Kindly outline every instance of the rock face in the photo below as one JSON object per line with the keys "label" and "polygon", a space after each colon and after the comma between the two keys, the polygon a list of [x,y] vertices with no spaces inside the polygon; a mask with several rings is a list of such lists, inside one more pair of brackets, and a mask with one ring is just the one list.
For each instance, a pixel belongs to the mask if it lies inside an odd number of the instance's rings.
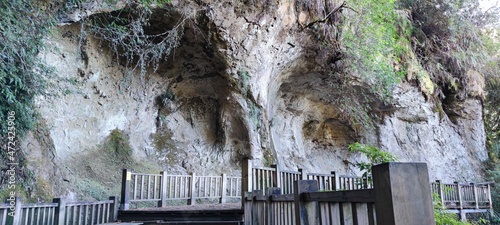
{"label": "rock face", "polygon": [[407,161],[413,161],[428,162],[431,178],[440,179],[444,178],[458,180],[469,180],[473,177],[477,177],[482,167],[482,161],[487,159],[484,128],[482,121],[482,105],[479,99],[467,99],[462,102],[452,105],[454,114],[436,111],[432,105],[425,101],[422,93],[404,84],[401,90],[396,91],[397,100],[400,108],[394,112],[393,116],[385,118],[380,128],[379,142],[383,149],[387,149],[394,153],[398,158]]}
{"label": "rock face", "polygon": [[[36,138],[27,138],[24,149],[36,161],[43,150],[34,147],[50,148],[62,173],[69,174],[72,168],[71,160],[99,148],[113,130],[118,129],[129,136],[134,157],[139,160],[154,160],[168,172],[212,174],[223,172],[238,173],[241,159],[251,158],[264,165],[276,163],[287,169],[303,168],[310,171],[321,172],[337,171],[342,174],[356,173],[355,162],[364,159],[347,151],[347,146],[357,141],[371,143],[391,152],[401,161],[420,161],[429,163],[431,179],[472,181],[481,177],[481,162],[487,159],[481,100],[471,99],[442,103],[428,100],[417,86],[404,81],[394,90],[395,106],[389,110],[380,110],[378,123],[371,129],[360,129],[349,124],[343,116],[346,110],[338,101],[357,101],[341,94],[332,84],[337,82],[332,74],[336,67],[334,47],[322,46],[322,30],[316,30],[316,26],[306,26],[322,18],[322,14],[299,2],[261,3],[201,0],[197,1],[173,1],[173,8],[185,15],[195,15],[191,25],[186,25],[179,47],[154,71],[150,69],[145,77],[127,74],[103,41],[88,35],[81,40],[82,24],[78,22],[59,26],[58,32],[46,41],[52,47],[41,55],[47,63],[55,67],[57,76],[50,79],[52,84],[47,95],[37,98],[37,105],[46,125],[52,145],[41,145]],[[322,6],[331,10],[341,6],[342,2],[335,1]],[[155,14],[157,18],[170,17],[166,14]],[[177,23],[172,19],[166,19],[162,23]]]}

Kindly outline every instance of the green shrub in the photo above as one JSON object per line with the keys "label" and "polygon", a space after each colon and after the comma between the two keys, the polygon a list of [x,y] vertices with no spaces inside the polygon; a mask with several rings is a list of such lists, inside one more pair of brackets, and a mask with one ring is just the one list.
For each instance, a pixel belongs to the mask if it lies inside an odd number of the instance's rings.
{"label": "green shrub", "polygon": [[[0,145],[2,149],[0,156],[0,165],[12,160],[7,153],[7,144],[15,150],[14,161],[19,164],[16,176],[17,185],[14,191],[26,200],[30,197],[33,191],[27,187],[37,187],[32,170],[27,169],[27,160],[20,148],[20,142],[25,136],[26,132],[35,128],[37,120],[37,113],[34,107],[34,97],[39,94],[43,94],[46,86],[44,77],[52,75],[52,68],[46,66],[38,56],[39,52],[46,48],[43,39],[49,34],[56,21],[51,15],[54,10],[49,2],[32,0],[9,0],[0,2],[0,122]],[[4,182],[0,187],[0,194],[11,191]],[[7,123],[8,115],[13,115],[11,122]],[[12,132],[13,135],[7,135],[7,131]]]}
{"label": "green shrub", "polygon": [[[33,99],[35,95],[43,93],[45,83],[42,76],[51,74],[52,70],[48,67],[37,57],[39,52],[44,48],[43,38],[48,35],[54,24],[54,20],[39,1],[29,0],[11,0],[7,1],[0,1],[0,17],[2,18],[0,24],[0,47],[0,116],[5,122],[9,111],[14,111],[16,116],[15,125],[18,136],[22,137],[24,133],[34,127],[36,120],[36,113],[33,107]],[[7,132],[7,123],[1,123],[0,127],[3,134]]]}
{"label": "green shrub", "polygon": [[[500,165],[497,164],[499,163],[494,163],[491,159],[486,165],[487,169],[486,170],[486,177],[489,181],[493,181],[496,185],[493,185],[491,189],[491,195],[493,203],[493,208],[499,215],[500,209],[500,185],[497,184],[500,184]],[[500,147],[498,143],[497,143],[496,148],[497,152],[499,148]],[[500,220],[499,223],[497,224],[500,224]]]}
{"label": "green shrub", "polygon": [[445,211],[445,207],[441,204],[441,200],[437,194],[433,194],[434,209],[434,213],[436,224],[437,225],[471,225],[471,223],[466,222],[462,222],[459,218],[457,214],[453,213],[449,213]]}
{"label": "green shrub", "polygon": [[[489,160],[486,164],[486,177],[489,181],[493,181],[496,185],[492,186],[491,192],[493,203],[493,207],[496,212],[496,215],[500,215],[500,184],[500,165],[499,167],[500,159],[500,99],[500,76],[497,71],[500,71],[500,36],[499,38],[500,33],[496,33],[498,34],[492,38],[487,40],[488,51],[487,54],[496,56],[496,60],[494,60],[488,65],[491,70],[498,73],[495,75],[486,76],[486,98],[484,102],[484,116],[483,116],[486,134],[486,145],[488,150]],[[500,224],[500,216],[495,216],[492,220],[492,224]],[[498,27],[496,31],[500,30]]]}
{"label": "green shrub", "polygon": [[[410,13],[413,26],[411,37],[411,43],[419,62],[430,75],[434,83],[439,84],[435,94],[442,98],[455,98],[462,99],[468,96],[481,97],[481,94],[473,84],[481,80],[483,76],[488,76],[495,72],[489,69],[487,63],[492,59],[485,44],[485,27],[494,23],[498,14],[498,10],[491,10],[485,13],[480,9],[478,0],[402,0],[398,3],[401,8],[406,10]],[[470,74],[477,74],[471,77]]]}
{"label": "green shrub", "polygon": [[128,135],[127,135],[120,130],[118,129],[113,129],[108,137],[108,141],[103,145],[103,149],[111,156],[113,157],[116,162],[128,162],[132,160],[132,155],[133,151],[130,145],[129,139]]}
{"label": "green shrub", "polygon": [[405,56],[410,50],[409,39],[411,32],[411,23],[404,14],[396,9],[395,0],[384,1],[372,0],[353,0],[348,2],[356,12],[346,19],[342,29],[341,41],[345,48],[345,53],[349,60],[349,64],[348,68],[350,73],[361,78],[366,83],[371,86],[374,91],[382,99],[387,99],[391,97],[393,87],[403,79],[406,75],[405,62]]}
{"label": "green shrub", "polygon": [[392,162],[396,161],[396,158],[390,153],[382,150],[376,147],[359,143],[359,142],[354,143],[348,146],[349,151],[353,153],[361,153],[367,157],[368,158],[368,162],[360,162],[355,165],[360,169],[360,170],[365,172],[365,174],[371,174],[372,166],[383,163]]}
{"label": "green shrub", "polygon": [[463,222],[459,219],[457,214],[449,213],[442,211],[444,210],[439,209],[435,209],[434,214],[436,222],[436,225],[471,225],[471,223],[467,222]]}

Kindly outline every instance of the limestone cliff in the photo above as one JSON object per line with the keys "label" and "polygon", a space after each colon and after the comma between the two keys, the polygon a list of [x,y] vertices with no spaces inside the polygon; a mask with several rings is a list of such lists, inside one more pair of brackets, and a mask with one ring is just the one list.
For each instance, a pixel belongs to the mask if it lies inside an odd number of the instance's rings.
{"label": "limestone cliff", "polygon": [[[343,1],[317,1],[321,6],[317,8],[302,1],[223,1],[198,0],[194,1],[172,1],[168,13],[160,9],[153,10],[152,28],[172,27],[182,19],[186,19],[179,45],[157,69],[148,68],[144,76],[128,74],[123,64],[116,58],[106,42],[87,32],[82,19],[121,7],[120,2],[113,6],[93,2],[67,16],[54,33],[46,41],[50,47],[39,56],[55,68],[57,77],[51,79],[51,86],[46,95],[37,97],[36,104],[44,122],[39,129],[24,142],[23,149],[34,163],[30,164],[38,178],[54,183],[53,190],[71,195],[78,179],[79,162],[83,159],[90,161],[117,129],[127,137],[135,160],[149,163],[169,172],[210,174],[224,172],[237,174],[241,160],[250,158],[263,165],[276,163],[287,169],[303,168],[310,171],[322,172],[337,171],[342,174],[357,173],[354,164],[363,157],[347,152],[347,145],[358,141],[375,145],[394,154],[401,161],[419,161],[428,163],[431,179],[472,181],[481,177],[482,161],[487,159],[481,100],[473,96],[444,102],[429,97],[422,89],[422,85],[411,79],[402,80],[393,90],[393,100],[389,106],[373,99],[368,95],[363,101],[356,96],[367,92],[369,84],[354,81],[341,88],[337,85],[345,80],[357,80],[349,74],[335,75],[346,62],[342,57],[338,46],[325,44],[325,40],[337,38],[327,36],[341,21]],[[370,105],[370,117],[376,122],[371,126],[353,123],[345,116],[348,110],[344,101]],[[350,95],[343,92],[346,86],[351,91]],[[106,183],[106,179],[94,179]],[[114,174],[121,171],[107,171]]]}

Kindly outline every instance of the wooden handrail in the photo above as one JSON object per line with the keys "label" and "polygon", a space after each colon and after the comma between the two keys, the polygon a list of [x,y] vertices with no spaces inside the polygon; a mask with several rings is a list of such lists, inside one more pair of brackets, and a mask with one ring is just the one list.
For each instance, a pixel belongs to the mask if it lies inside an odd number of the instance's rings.
{"label": "wooden handrail", "polygon": [[344,203],[342,202],[365,203],[375,203],[375,193],[373,189],[365,189],[363,190],[358,190],[340,191],[324,192],[302,193],[302,200],[305,201],[330,202],[339,202]]}
{"label": "wooden handrail", "polygon": [[[105,200],[101,201],[97,201],[91,202],[93,201],[79,202],[72,202],[66,203],[66,206],[72,206],[89,205],[107,204],[110,204],[114,202],[113,200]],[[54,203],[53,203],[49,203],[46,205],[58,205]],[[28,206],[31,204],[24,204]]]}

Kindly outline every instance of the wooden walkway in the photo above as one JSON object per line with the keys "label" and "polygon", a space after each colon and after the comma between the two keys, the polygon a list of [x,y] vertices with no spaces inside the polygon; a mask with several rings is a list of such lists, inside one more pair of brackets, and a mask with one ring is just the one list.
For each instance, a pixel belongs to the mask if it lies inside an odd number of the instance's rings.
{"label": "wooden walkway", "polygon": [[118,210],[118,219],[123,222],[140,221],[148,221],[159,222],[157,221],[168,222],[187,223],[209,222],[242,223],[243,215],[243,211],[240,203],[224,203],[220,204],[209,204],[171,206],[152,208],[144,208],[124,210]]}
{"label": "wooden walkway", "polygon": [[238,224],[243,222],[243,211],[240,206],[238,209],[214,210],[143,210],[145,209],[127,210],[119,211],[118,217],[120,221],[128,222],[137,221],[148,221],[155,222],[159,221],[164,222],[182,222],[186,223],[189,222],[217,222],[234,223],[238,223]]}

